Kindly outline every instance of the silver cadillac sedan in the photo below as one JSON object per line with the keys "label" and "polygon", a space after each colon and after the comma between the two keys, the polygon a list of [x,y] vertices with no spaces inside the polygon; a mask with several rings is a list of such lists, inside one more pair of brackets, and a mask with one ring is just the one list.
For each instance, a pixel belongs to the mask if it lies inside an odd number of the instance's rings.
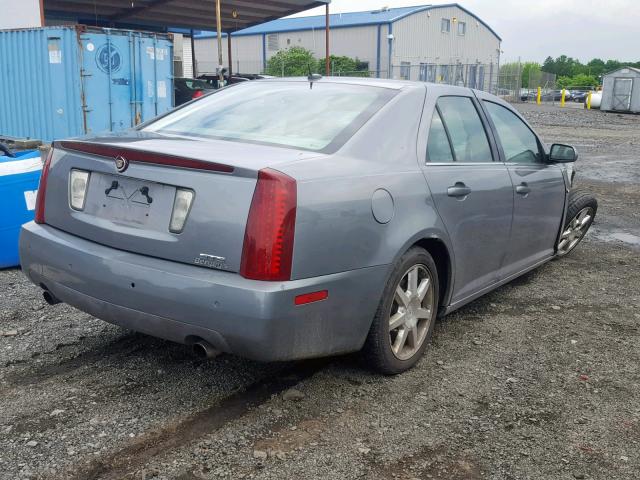
{"label": "silver cadillac sedan", "polygon": [[246,82],[208,95],[126,133],[55,142],[44,167],[37,199],[35,221],[23,226],[20,243],[22,268],[50,304],[64,302],[110,323],[191,346],[205,357],[225,352],[264,361],[300,359],[363,350],[371,366],[386,374],[400,373],[414,365],[427,347],[436,319],[556,257],[568,254],[581,240],[593,221],[598,203],[589,193],[571,188],[576,150],[556,143],[548,149],[517,111],[495,96],[462,87],[385,80],[320,78]]}

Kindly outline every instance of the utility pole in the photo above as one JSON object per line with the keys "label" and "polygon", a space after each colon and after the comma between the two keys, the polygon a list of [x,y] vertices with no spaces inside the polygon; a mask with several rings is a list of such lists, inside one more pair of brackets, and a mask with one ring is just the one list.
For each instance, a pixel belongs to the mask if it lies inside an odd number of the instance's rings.
{"label": "utility pole", "polygon": [[216,0],[216,11],[217,33],[218,57],[218,68],[219,88],[224,85],[223,64],[222,41],[222,32],[221,9],[221,0]]}
{"label": "utility pole", "polygon": [[327,3],[326,6],[325,18],[326,22],[325,29],[325,71],[327,76],[331,74],[330,65],[330,22],[329,3]]}
{"label": "utility pole", "polygon": [[[191,53],[192,73],[192,78],[197,78],[196,52],[195,51],[195,33],[193,29],[191,29],[190,32],[190,37],[189,39],[191,47]],[[184,68],[183,70],[183,74],[185,77],[184,72]],[[185,60],[187,59],[183,59],[183,63]]]}

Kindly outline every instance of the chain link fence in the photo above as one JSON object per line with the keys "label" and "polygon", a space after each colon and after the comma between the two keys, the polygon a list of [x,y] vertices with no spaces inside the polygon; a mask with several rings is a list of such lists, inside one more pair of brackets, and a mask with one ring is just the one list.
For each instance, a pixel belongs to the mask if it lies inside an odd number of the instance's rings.
{"label": "chain link fence", "polygon": [[392,65],[390,78],[452,85],[466,87],[484,91],[497,95],[510,101],[519,101],[521,86],[521,71],[511,72],[500,72],[498,65],[493,63],[487,64],[476,63],[468,64],[457,63],[453,64],[423,63],[413,65],[410,61]]}
{"label": "chain link fence", "polygon": [[[465,64],[461,63],[444,64],[436,63],[419,63],[402,61],[392,65],[390,73],[386,68],[381,70],[370,70],[342,71],[334,65],[330,75],[337,76],[377,77],[436,83],[467,87],[488,92],[511,102],[537,102],[538,86],[541,90],[541,101],[554,104],[561,102],[561,89],[556,85],[556,75],[536,70],[529,71],[528,78],[523,78],[522,66],[518,64],[500,67],[495,63],[484,64],[480,63]],[[265,74],[263,61],[254,61],[234,60],[233,74]],[[568,91],[565,100],[578,102],[583,101],[582,93],[594,89],[594,87],[575,86],[577,87],[566,87]],[[216,75],[217,61],[197,61],[197,75]],[[283,64],[278,72],[273,70],[268,73],[280,77],[288,76],[288,66]]]}
{"label": "chain link fence", "polygon": [[565,106],[573,106],[579,108],[583,107],[589,93],[596,91],[596,85],[564,85],[558,84],[556,74],[535,70],[529,71],[528,82],[528,87],[522,91],[521,100],[524,101],[537,102],[538,98],[538,89],[540,89],[540,102],[544,104],[558,105],[562,103],[563,90],[564,88],[564,96]]}
{"label": "chain link fence", "polygon": [[[233,62],[233,74],[265,74],[265,70],[262,61],[256,62],[240,60]],[[335,65],[331,65],[331,75],[336,76],[377,77],[379,72],[381,78],[387,78],[387,70],[378,72],[374,70],[342,70]],[[197,61],[197,75],[216,75],[217,61]],[[282,64],[278,66],[273,70],[268,74],[279,77],[286,77],[290,70],[283,61]],[[317,73],[317,64],[312,67],[312,73]],[[224,68],[229,68],[225,62]],[[299,70],[299,64],[295,67]]]}
{"label": "chain link fence", "polygon": [[523,89],[521,96],[521,101],[537,101],[538,89],[541,89],[541,102],[555,103],[561,101],[561,91],[559,94],[556,87],[556,75],[551,73],[545,72],[538,70],[532,70],[529,72],[528,79],[527,88]]}

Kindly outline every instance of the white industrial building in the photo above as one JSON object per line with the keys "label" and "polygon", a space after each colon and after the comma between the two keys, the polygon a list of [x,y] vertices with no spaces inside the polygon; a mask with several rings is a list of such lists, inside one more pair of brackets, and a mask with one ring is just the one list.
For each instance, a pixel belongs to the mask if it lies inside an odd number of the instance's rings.
{"label": "white industrial building", "polygon": [[[461,84],[486,90],[497,78],[501,39],[491,27],[476,15],[458,4],[444,4],[382,9],[371,11],[334,14],[330,16],[330,36],[331,54],[356,58],[366,63],[371,76]],[[269,58],[282,49],[298,46],[311,50],[316,58],[325,57],[325,16],[283,18],[231,33],[232,71],[244,73],[263,73]],[[217,65],[217,40],[214,33],[203,32],[195,35],[195,55],[198,73],[214,72]],[[228,39],[226,34],[223,40],[224,65],[228,65]],[[185,70],[190,71],[191,52],[184,52]],[[185,48],[190,50],[190,42],[184,41]]]}

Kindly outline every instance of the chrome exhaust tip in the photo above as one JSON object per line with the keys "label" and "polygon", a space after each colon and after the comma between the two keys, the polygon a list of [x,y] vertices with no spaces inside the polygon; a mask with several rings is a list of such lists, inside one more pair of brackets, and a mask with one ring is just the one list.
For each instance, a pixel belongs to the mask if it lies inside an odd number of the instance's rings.
{"label": "chrome exhaust tip", "polygon": [[50,305],[55,305],[60,303],[62,302],[49,291],[44,289],[43,296],[44,300]]}
{"label": "chrome exhaust tip", "polygon": [[201,341],[195,342],[192,347],[194,354],[200,358],[205,359],[210,359],[218,356],[221,352],[213,347],[212,345],[202,339]]}

